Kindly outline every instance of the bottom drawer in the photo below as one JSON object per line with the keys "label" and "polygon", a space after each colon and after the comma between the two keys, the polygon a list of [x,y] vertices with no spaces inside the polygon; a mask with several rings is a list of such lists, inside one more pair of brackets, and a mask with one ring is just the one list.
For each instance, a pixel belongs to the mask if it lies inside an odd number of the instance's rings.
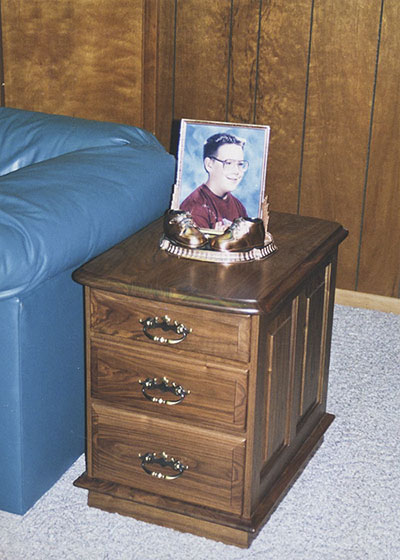
{"label": "bottom drawer", "polygon": [[[92,407],[92,461],[89,470],[90,476],[118,483],[157,494],[234,513],[240,514],[242,509],[245,442],[243,438],[219,433],[152,418],[144,415],[117,410],[97,404]],[[176,464],[176,468],[172,468],[172,459],[183,464]],[[146,461],[146,453],[150,459]]]}

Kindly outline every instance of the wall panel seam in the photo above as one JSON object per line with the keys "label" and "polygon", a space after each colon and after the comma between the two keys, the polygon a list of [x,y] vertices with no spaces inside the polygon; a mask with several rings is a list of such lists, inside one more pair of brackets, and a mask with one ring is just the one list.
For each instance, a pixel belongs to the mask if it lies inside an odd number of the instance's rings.
{"label": "wall panel seam", "polygon": [[234,0],[231,0],[230,13],[229,33],[228,46],[228,62],[227,75],[226,96],[225,117],[225,121],[228,121],[229,109],[230,85],[231,69],[232,59],[231,61],[232,53],[232,46],[233,24],[233,10]]}
{"label": "wall panel seam", "polygon": [[303,122],[301,143],[300,152],[300,161],[299,170],[298,187],[297,214],[300,213],[302,181],[303,165],[304,152],[306,132],[306,124],[308,101],[309,80],[310,72],[311,55],[312,45],[313,28],[314,18],[314,0],[312,0],[311,5],[310,19],[309,38],[307,60],[306,79],[305,84],[304,105]]}
{"label": "wall panel seam", "polygon": [[2,1],[0,0],[0,106],[3,107],[5,106],[5,86],[4,65],[3,43],[2,24]]}
{"label": "wall panel seam", "polygon": [[261,32],[262,16],[262,0],[260,0],[259,5],[259,12],[258,25],[257,40],[256,57],[255,78],[254,93],[254,97],[253,104],[254,102],[253,113],[253,123],[256,123],[257,99],[258,87],[259,59],[260,47]]}
{"label": "wall panel seam", "polygon": [[175,99],[176,77],[176,53],[177,49],[176,45],[177,39],[177,11],[178,7],[177,6],[178,0],[175,0],[174,5],[174,27],[173,34],[174,32],[173,47],[173,54],[172,77],[172,86],[171,99],[172,111],[171,113],[173,122],[175,115]]}
{"label": "wall panel seam", "polygon": [[381,8],[378,32],[377,43],[375,66],[373,87],[372,96],[370,118],[366,159],[364,181],[360,223],[359,237],[355,281],[355,290],[358,290],[359,277],[362,245],[365,214],[366,199],[368,183],[369,166],[373,128],[374,112],[378,74],[382,27],[384,6],[384,0],[381,0]]}

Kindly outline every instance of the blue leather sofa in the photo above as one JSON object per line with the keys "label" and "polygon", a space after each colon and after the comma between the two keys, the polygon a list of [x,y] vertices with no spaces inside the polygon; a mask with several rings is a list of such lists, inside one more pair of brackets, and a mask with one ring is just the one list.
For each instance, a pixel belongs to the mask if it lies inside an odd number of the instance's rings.
{"label": "blue leather sofa", "polygon": [[0,109],[0,509],[19,514],[26,512],[54,483],[84,450],[84,365],[83,300],[82,287],[70,279],[73,270],[161,215],[168,206],[175,170],[175,161],[150,133],[134,127],[4,108]]}

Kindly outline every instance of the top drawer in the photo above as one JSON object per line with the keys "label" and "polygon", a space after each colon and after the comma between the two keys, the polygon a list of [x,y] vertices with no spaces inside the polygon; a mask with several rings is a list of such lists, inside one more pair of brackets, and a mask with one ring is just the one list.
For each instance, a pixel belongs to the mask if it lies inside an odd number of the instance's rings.
{"label": "top drawer", "polygon": [[[90,326],[92,333],[111,336],[118,340],[125,342],[134,341],[151,345],[158,348],[162,346],[170,346],[170,344],[155,341],[144,333],[146,329],[150,337],[162,337],[166,339],[183,339],[173,344],[175,349],[217,356],[248,363],[250,356],[250,337],[251,317],[247,315],[240,315],[204,310],[177,305],[158,302],[95,290],[90,290]],[[190,331],[185,338],[179,333],[162,328],[163,320],[165,316],[169,317],[172,325],[176,321]],[[156,323],[161,325],[153,328],[147,328],[139,321],[159,317]]]}

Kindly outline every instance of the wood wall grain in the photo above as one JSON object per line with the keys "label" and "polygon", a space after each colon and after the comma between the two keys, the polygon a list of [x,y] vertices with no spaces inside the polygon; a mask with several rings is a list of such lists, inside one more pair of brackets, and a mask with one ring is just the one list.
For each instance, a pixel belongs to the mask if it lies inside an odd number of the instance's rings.
{"label": "wood wall grain", "polygon": [[400,84],[400,5],[398,0],[385,0],[382,22],[376,78],[376,90],[374,94],[374,110],[371,131],[368,173],[366,180],[366,186],[362,226],[360,237],[357,285],[360,291],[378,293],[382,295],[396,295],[400,297],[399,289],[400,271]]}
{"label": "wood wall grain", "polygon": [[380,16],[380,2],[373,1],[362,3],[356,0],[339,3],[335,0],[326,0],[315,4],[312,35],[302,179],[300,187],[300,213],[314,215],[339,221],[349,229],[349,237],[341,249],[338,283],[343,288],[353,289],[356,283],[359,236],[362,219],[362,208],[368,152],[375,70],[375,64]]}
{"label": "wood wall grain", "polygon": [[91,118],[133,122],[142,109],[142,42],[143,30],[142,3],[128,0],[118,0],[117,4],[108,0],[63,0],[55,2],[48,0],[2,0],[3,28],[3,49],[6,90],[6,105],[14,107]]}
{"label": "wood wall grain", "polygon": [[178,4],[176,25],[175,94],[174,117],[178,119],[187,115],[189,101],[191,115],[202,115],[202,119],[213,120],[225,120],[226,112],[228,78],[229,74],[230,20],[231,5],[229,1],[215,2],[215,0],[187,0]]}
{"label": "wood wall grain", "polygon": [[256,123],[269,124],[271,128],[271,141],[267,185],[271,208],[296,213],[298,209],[298,195],[301,161],[305,99],[307,78],[311,6],[310,0],[299,0],[295,3],[289,3],[285,0],[279,0],[262,3],[260,27],[260,37],[255,116]]}
{"label": "wood wall grain", "polygon": [[3,51],[2,44],[3,46],[2,33],[2,21],[1,4],[1,0],[0,1],[0,105],[2,108],[5,104],[4,74]]}
{"label": "wood wall grain", "polygon": [[341,222],[351,233],[341,248],[338,275],[338,287],[400,298],[400,280],[399,89],[400,8],[397,0],[348,0],[344,3],[331,0],[181,0],[1,0],[6,105],[24,108],[141,125],[154,132],[166,147],[170,148],[171,125],[182,117],[200,119],[265,124],[271,125],[267,188],[272,209],[316,216]]}

